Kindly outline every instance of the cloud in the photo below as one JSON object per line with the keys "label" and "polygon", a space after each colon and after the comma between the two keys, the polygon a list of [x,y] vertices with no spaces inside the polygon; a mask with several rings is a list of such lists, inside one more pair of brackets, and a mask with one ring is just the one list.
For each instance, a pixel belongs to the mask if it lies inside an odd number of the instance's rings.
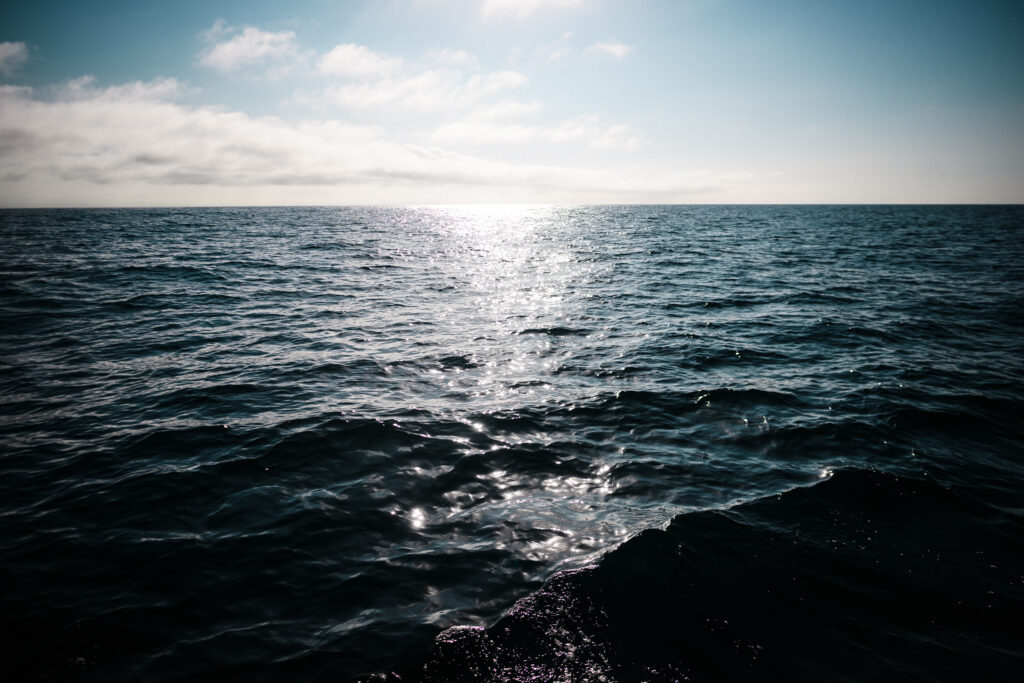
{"label": "cloud", "polygon": [[352,111],[374,111],[387,114],[389,118],[412,114],[420,115],[464,111],[501,92],[522,86],[529,79],[521,73],[509,70],[481,72],[478,58],[466,51],[447,48],[428,52],[420,60],[406,60],[356,44],[343,44],[334,47],[318,61],[318,72],[333,80],[318,91],[296,94],[294,102],[320,108],[335,107]]}
{"label": "cloud", "polygon": [[600,149],[619,149],[631,151],[639,149],[647,145],[647,141],[637,135],[631,127],[623,124],[616,124],[601,131],[595,136],[591,136],[588,143],[592,147]]}
{"label": "cloud", "polygon": [[469,112],[467,118],[471,120],[487,120],[485,121],[516,119],[536,115],[542,108],[542,104],[537,101],[526,102],[517,100],[506,99],[492,104],[480,105]]}
{"label": "cloud", "polygon": [[[390,139],[381,128],[327,120],[290,123],[275,117],[256,117],[215,107],[189,107],[170,100],[183,86],[172,79],[99,88],[89,79],[79,79],[60,87],[55,98],[40,98],[29,88],[0,86],[0,129],[5,130],[0,147],[0,205],[71,205],[323,204],[461,201],[669,201],[737,181],[714,173],[667,175],[636,168],[581,168],[506,163],[449,151],[437,146],[405,143]],[[558,129],[558,134],[571,139],[594,122],[588,119]],[[613,127],[601,129],[611,140],[621,135]]]}
{"label": "cloud", "polygon": [[596,43],[586,48],[586,53],[591,54],[601,54],[610,56],[619,59],[623,59],[632,52],[633,47],[626,44],[611,41]]}
{"label": "cloud", "polygon": [[[551,62],[556,61],[573,56],[576,51],[572,44],[573,33],[567,32],[555,40],[534,49],[533,54],[539,60]],[[588,55],[596,55],[609,56],[616,59],[623,59],[633,51],[633,47],[623,43],[612,41],[594,43],[582,51]]]}
{"label": "cloud", "polygon": [[538,141],[549,144],[580,143],[595,149],[633,151],[647,145],[646,141],[630,127],[621,124],[604,126],[596,115],[587,115],[568,120],[554,126],[526,125],[515,123],[503,123],[483,117],[477,116],[439,126],[432,135],[431,141],[444,144],[469,144],[482,145],[507,144]]}
{"label": "cloud", "polygon": [[537,126],[517,124],[505,124],[484,120],[465,120],[442,125],[435,130],[431,138],[434,142],[442,143],[497,144],[505,144],[518,143],[536,140],[541,129]]}
{"label": "cloud", "polygon": [[556,61],[572,55],[573,49],[571,42],[573,32],[565,32],[559,39],[535,49],[534,52],[535,57],[547,61]]}
{"label": "cloud", "polygon": [[441,65],[456,68],[463,68],[478,69],[480,65],[479,59],[474,55],[464,50],[449,48],[432,51],[427,54],[427,58],[431,61]]}
{"label": "cloud", "polygon": [[208,183],[216,185],[306,184],[319,185],[341,182],[359,175],[370,177],[375,167],[411,169],[419,156],[383,139],[378,129],[330,121],[290,124],[274,117],[257,118],[213,107],[184,107],[161,97],[174,91],[166,81],[130,84],[103,89],[93,87],[90,80],[80,79],[64,85],[54,100],[37,99],[27,90],[4,92],[0,107],[0,127],[17,132],[18,139],[31,142],[4,154],[2,181],[82,181],[96,185],[140,184],[173,185]]}
{"label": "cloud", "polygon": [[592,147],[600,149],[611,149],[634,150],[647,145],[645,141],[628,126],[621,124],[605,127],[601,125],[599,117],[595,115],[584,115],[565,122],[555,128],[552,134],[552,139],[557,142],[582,141]]}
{"label": "cloud", "polygon": [[129,102],[173,99],[184,93],[187,89],[182,82],[174,78],[162,78],[147,82],[137,81],[101,89],[95,87],[95,77],[88,75],[67,82],[57,90],[57,100],[105,100]]}
{"label": "cloud", "polygon": [[28,60],[28,50],[27,45],[23,42],[0,42],[0,73],[6,76],[10,76],[22,65]]}
{"label": "cloud", "polygon": [[201,55],[198,63],[222,72],[232,72],[251,67],[275,66],[276,70],[268,71],[268,75],[275,76],[283,75],[289,64],[300,58],[301,56],[294,31],[269,32],[253,27],[244,27],[240,32],[235,28],[227,26],[219,19],[210,30],[203,34],[210,45]]}
{"label": "cloud", "polygon": [[480,13],[485,17],[510,17],[521,20],[543,10],[554,9],[574,9],[584,6],[584,0],[483,0],[480,7]]}
{"label": "cloud", "polygon": [[527,82],[527,76],[515,71],[499,71],[465,76],[458,70],[441,68],[414,71],[373,81],[351,82],[328,87],[320,97],[338,107],[355,110],[388,109],[395,113],[440,113],[467,109],[487,98],[503,91],[519,87]]}
{"label": "cloud", "polygon": [[323,74],[328,75],[363,79],[384,76],[395,72],[401,68],[402,60],[371,50],[364,46],[350,43],[337,45],[322,57],[318,63],[318,69]]}

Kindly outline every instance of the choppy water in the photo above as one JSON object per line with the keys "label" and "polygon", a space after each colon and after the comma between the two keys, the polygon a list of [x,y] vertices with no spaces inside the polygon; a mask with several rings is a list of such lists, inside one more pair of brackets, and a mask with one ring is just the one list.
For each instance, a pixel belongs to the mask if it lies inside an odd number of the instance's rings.
{"label": "choppy water", "polygon": [[1012,625],[1024,617],[1024,411],[1024,209],[1017,207],[644,207],[364,208],[7,211],[0,213],[0,486],[2,623],[6,662],[26,680],[344,680],[392,671],[403,680],[727,680],[787,676],[805,680],[1014,678],[1024,664],[1024,645]]}

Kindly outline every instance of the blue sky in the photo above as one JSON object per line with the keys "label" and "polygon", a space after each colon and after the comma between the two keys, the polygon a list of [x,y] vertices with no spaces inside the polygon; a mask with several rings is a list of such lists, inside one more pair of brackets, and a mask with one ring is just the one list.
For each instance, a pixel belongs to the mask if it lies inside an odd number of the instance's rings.
{"label": "blue sky", "polygon": [[723,0],[379,0],[375,2],[182,0],[174,3],[70,2],[6,3],[0,10],[0,204],[8,206],[545,202],[625,203],[838,202],[1024,202],[1024,4],[1017,2],[747,2]]}

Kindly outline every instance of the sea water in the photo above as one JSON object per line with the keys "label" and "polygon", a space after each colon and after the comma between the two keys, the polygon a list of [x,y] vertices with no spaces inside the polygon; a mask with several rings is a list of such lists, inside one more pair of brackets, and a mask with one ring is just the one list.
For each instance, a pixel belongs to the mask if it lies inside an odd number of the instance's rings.
{"label": "sea water", "polygon": [[957,206],[514,206],[506,207],[133,209],[0,211],[0,486],[2,617],[7,663],[29,680],[348,680],[372,674],[404,680],[722,680],[742,678],[1011,678],[1024,662],[1024,645],[1009,627],[1024,617],[1024,453],[1024,208]]}

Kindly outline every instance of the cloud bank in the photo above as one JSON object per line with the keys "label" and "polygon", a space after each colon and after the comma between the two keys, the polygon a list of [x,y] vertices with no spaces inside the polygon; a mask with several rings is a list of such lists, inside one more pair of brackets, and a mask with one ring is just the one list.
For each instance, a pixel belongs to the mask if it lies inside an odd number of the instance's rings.
{"label": "cloud bank", "polygon": [[[89,76],[44,89],[0,85],[0,205],[17,206],[430,203],[479,202],[664,202],[692,200],[695,193],[711,193],[747,180],[743,175],[702,172],[676,174],[630,165],[625,155],[648,144],[639,130],[585,112],[554,119],[540,101],[513,97],[530,83],[527,74],[511,69],[486,70],[476,56],[455,48],[434,48],[418,58],[394,55],[355,43],[340,43],[318,56],[303,47],[294,32],[230,26],[220,20],[200,36],[205,44],[196,62],[229,78],[265,78],[291,71],[306,88],[292,93],[290,102],[318,116],[290,121],[272,116],[257,117],[223,107],[181,104],[182,96],[198,94],[177,78],[166,78],[101,87]],[[481,12],[525,16],[546,8],[580,6],[582,2],[498,2],[483,2]],[[28,56],[25,43],[1,43],[0,68],[13,70]],[[523,162],[522,150],[557,150],[559,165]],[[628,55],[628,46],[610,42],[592,48],[615,57]],[[571,161],[586,152],[586,165]]]}
{"label": "cloud bank", "polygon": [[677,201],[736,182],[737,177],[704,172],[670,176],[642,172],[506,163],[451,151],[434,145],[403,143],[389,138],[382,129],[325,119],[290,123],[274,117],[256,117],[211,106],[188,107],[172,101],[184,86],[173,78],[99,88],[88,78],[62,85],[54,97],[43,97],[29,88],[0,86],[0,128],[5,131],[0,149],[0,202],[6,205],[161,205],[321,203],[325,204],[478,201],[552,201],[565,202],[638,201]]}

